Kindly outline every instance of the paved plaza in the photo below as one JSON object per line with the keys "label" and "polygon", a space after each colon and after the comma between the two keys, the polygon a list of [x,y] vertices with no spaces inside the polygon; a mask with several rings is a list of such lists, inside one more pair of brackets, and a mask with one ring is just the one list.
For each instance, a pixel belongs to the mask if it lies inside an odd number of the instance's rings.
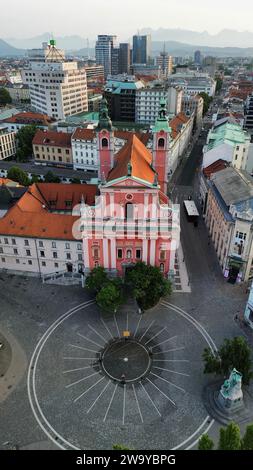
{"label": "paved plaza", "polygon": [[[133,449],[155,449],[190,448],[202,432],[212,428],[213,423],[203,404],[202,397],[203,389],[210,378],[203,375],[202,353],[205,346],[216,348],[225,337],[242,333],[233,319],[234,314],[243,304],[246,294],[237,286],[223,285],[223,289],[218,289],[215,282],[208,284],[204,293],[197,292],[193,281],[193,293],[175,293],[167,300],[143,315],[139,315],[130,303],[114,316],[103,314],[84,290],[78,287],[66,287],[42,285],[39,280],[1,275],[2,294],[0,321],[1,328],[10,335],[10,343],[15,342],[10,368],[19,360],[19,369],[8,378],[10,387],[8,395],[4,395],[4,378],[0,379],[1,418],[0,423],[0,448],[52,448],[111,449],[114,443],[121,443]],[[123,340],[126,332],[131,335]],[[206,304],[203,295],[207,298]]]}

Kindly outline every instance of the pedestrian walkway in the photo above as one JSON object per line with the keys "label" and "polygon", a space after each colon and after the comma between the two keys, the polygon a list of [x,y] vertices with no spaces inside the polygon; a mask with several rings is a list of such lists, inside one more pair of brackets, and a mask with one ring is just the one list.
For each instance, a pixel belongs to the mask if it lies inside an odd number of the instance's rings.
{"label": "pedestrian walkway", "polygon": [[191,292],[190,282],[189,279],[185,261],[181,244],[180,244],[179,248],[176,253],[175,260],[175,267],[174,288],[174,292],[189,293]]}
{"label": "pedestrian walkway", "polygon": [[0,352],[8,352],[9,359],[8,361],[8,365],[2,373],[0,377],[0,403],[3,402],[14,389],[18,384],[23,377],[26,370],[27,362],[26,356],[23,350],[17,341],[12,334],[8,331],[4,330],[0,324],[1,338],[1,343],[4,345]]}

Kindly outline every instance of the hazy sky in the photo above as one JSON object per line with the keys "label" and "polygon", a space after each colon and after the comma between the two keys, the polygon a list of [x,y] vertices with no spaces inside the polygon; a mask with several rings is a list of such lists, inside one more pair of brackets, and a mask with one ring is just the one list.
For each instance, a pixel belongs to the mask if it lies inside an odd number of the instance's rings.
{"label": "hazy sky", "polygon": [[241,4],[236,0],[213,0],[209,2],[205,0],[181,0],[177,1],[165,0],[43,0],[39,1],[33,0],[12,0],[1,8],[0,25],[0,37],[4,38],[11,37],[24,38],[38,35],[45,32],[51,32],[55,35],[69,35],[76,34],[94,39],[98,33],[116,33],[120,39],[126,39],[137,32],[138,28],[149,27],[156,29],[160,27],[169,28],[181,28],[202,31],[206,30],[211,33],[215,33],[224,28],[253,31],[252,17],[253,13],[253,0],[245,0]]}

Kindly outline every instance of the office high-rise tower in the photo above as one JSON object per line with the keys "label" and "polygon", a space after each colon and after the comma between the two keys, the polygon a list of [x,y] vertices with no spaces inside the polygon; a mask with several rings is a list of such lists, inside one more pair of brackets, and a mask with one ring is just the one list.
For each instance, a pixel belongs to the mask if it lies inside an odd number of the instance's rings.
{"label": "office high-rise tower", "polygon": [[119,47],[119,73],[124,73],[129,74],[130,72],[130,44],[126,43],[121,43]]}
{"label": "office high-rise tower", "polygon": [[151,56],[151,35],[147,35],[139,36],[141,35],[137,35],[133,36],[133,64],[145,64],[149,63]]}
{"label": "office high-rise tower", "polygon": [[116,44],[117,36],[111,35],[98,35],[98,39],[96,43],[95,49],[96,57],[96,64],[99,65],[103,65],[104,69],[105,78],[113,72],[113,50],[116,46]]}

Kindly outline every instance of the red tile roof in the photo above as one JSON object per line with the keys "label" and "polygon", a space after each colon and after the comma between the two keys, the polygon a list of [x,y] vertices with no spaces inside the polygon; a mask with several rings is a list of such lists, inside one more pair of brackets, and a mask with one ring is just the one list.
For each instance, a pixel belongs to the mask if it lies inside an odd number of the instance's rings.
{"label": "red tile roof", "polygon": [[221,159],[219,159],[204,169],[203,172],[205,176],[205,177],[209,179],[212,174],[227,168],[228,164],[227,162]]}
{"label": "red tile roof", "polygon": [[[74,223],[79,217],[66,214],[53,213],[53,211],[60,211],[64,210],[71,211],[74,206],[80,203],[82,196],[87,204],[94,204],[97,188],[95,185],[59,184],[41,183],[39,184],[33,184],[25,194],[21,198],[7,213],[4,217],[0,219],[0,233],[3,235],[9,235],[42,238],[74,240],[72,229]],[[66,207],[66,201],[71,201],[71,205]],[[55,201],[55,206],[49,203]]]}
{"label": "red tile roof", "polygon": [[181,129],[183,125],[187,123],[189,120],[189,118],[182,112],[181,112],[172,119],[169,123],[170,126],[172,130],[172,138],[175,139],[180,132]]}
{"label": "red tile roof", "polygon": [[47,126],[49,124],[56,121],[56,120],[45,114],[36,113],[30,112],[23,112],[9,118],[4,121],[8,123],[25,124],[34,124],[43,125]]}
{"label": "red tile roof", "polygon": [[71,135],[73,134],[63,132],[38,130],[35,135],[33,139],[33,145],[44,145],[49,146],[66,147],[70,148],[71,146]]}
{"label": "red tile roof", "polygon": [[152,161],[152,156],[144,144],[139,140],[137,136],[133,134],[124,147],[120,150],[116,156],[116,163],[114,168],[110,172],[107,179],[108,181],[112,181],[119,178],[124,177],[128,175],[128,164],[131,163],[131,175],[136,178],[147,181],[149,183],[153,184],[155,177],[155,170],[151,167]]}
{"label": "red tile roof", "polygon": [[72,136],[72,139],[75,140],[88,140],[92,141],[96,137],[96,133],[94,130],[85,128],[77,128],[74,132]]}

